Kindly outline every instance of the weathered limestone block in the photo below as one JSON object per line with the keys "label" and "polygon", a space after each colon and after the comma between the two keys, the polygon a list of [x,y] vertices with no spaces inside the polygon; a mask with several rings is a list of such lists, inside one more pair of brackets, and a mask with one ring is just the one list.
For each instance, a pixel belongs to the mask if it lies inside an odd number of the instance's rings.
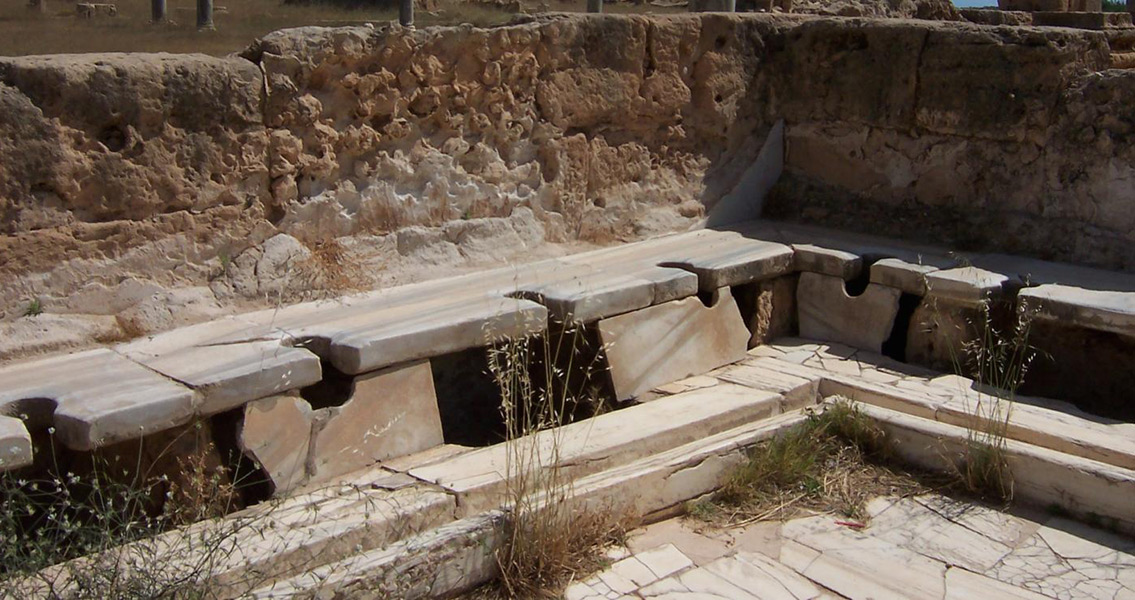
{"label": "weathered limestone block", "polygon": [[928,298],[921,302],[912,315],[907,334],[905,358],[907,362],[939,370],[951,372],[960,367],[964,367],[967,360],[963,351],[963,345],[977,336],[975,325],[982,317],[980,310],[970,306],[944,301],[938,298]]}
{"label": "weathered limestone block", "polygon": [[255,401],[245,405],[243,423],[239,436],[240,448],[257,462],[272,481],[274,493],[280,494],[298,486],[304,479],[313,419],[313,413],[307,401],[301,398],[292,396],[276,396]]}
{"label": "weathered limestone block", "polygon": [[325,480],[356,470],[380,461],[428,449],[443,443],[442,429],[429,361],[422,360],[357,377],[353,383],[350,399],[340,407],[332,407],[321,415],[313,428],[311,453],[308,463],[312,481]]}
{"label": "weathered limestone block", "polygon": [[734,12],[735,8],[735,0],[694,0],[688,4],[688,8],[689,12]]}
{"label": "weathered limestone block", "polygon": [[707,308],[697,297],[674,301],[599,321],[600,339],[607,357],[615,392],[619,400],[633,398],[657,386],[707,371],[744,358],[750,336],[729,288],[722,288],[715,292],[712,304]]}
{"label": "weathered limestone block", "polygon": [[841,343],[877,353],[881,351],[883,343],[890,337],[898,309],[901,292],[897,289],[875,284],[868,284],[864,292],[856,297],[848,296],[843,279],[812,273],[801,273],[797,290],[797,299],[800,333],[803,338]]}
{"label": "weathered limestone block", "polygon": [[0,233],[23,231],[33,216],[58,207],[57,223],[137,220],[181,210],[206,210],[225,204],[253,205],[262,200],[267,189],[266,138],[261,111],[262,74],[256,65],[240,58],[216,58],[198,54],[174,55],[110,54],[102,55],[62,55],[4,58],[0,63],[0,106],[14,108],[20,120],[0,120],[0,171]]}
{"label": "weathered limestone block", "polygon": [[1069,285],[1045,284],[1022,290],[1018,296],[1019,302],[1037,318],[1043,320],[1135,337],[1135,292],[1085,289]]}
{"label": "weathered limestone block", "polygon": [[1028,12],[1051,11],[1069,11],[1070,0],[998,0],[998,8],[1003,11],[1021,11]]}
{"label": "weathered limestone block", "polygon": [[[1074,12],[1039,12],[1033,13],[1033,25],[1040,27],[1059,27],[1092,30],[1102,30],[1109,26],[1108,13],[1099,12],[1098,8],[1095,12],[1078,11]],[[1100,6],[1097,1],[1096,6]]]}
{"label": "weathered limestone block", "polygon": [[[918,95],[914,83],[918,78],[920,50],[927,37],[926,29],[901,22],[886,20],[868,21],[849,29],[842,20],[818,19],[804,22],[793,30],[790,44],[781,52],[772,54],[769,75],[776,78],[774,85],[794,101],[783,105],[784,116],[789,123],[819,121],[866,122],[878,126],[908,129],[913,126]],[[804,150],[790,140],[788,155]],[[798,73],[810,73],[810,77],[799,77]],[[898,85],[894,82],[911,82],[905,85]]]}
{"label": "weathered limestone block", "polygon": [[767,343],[775,339],[793,335],[797,325],[796,294],[797,276],[785,276],[759,282],[743,292],[741,297],[752,303],[747,308],[752,311],[748,324],[751,335],[748,344],[750,348]]}
{"label": "weathered limestone block", "polygon": [[[918,88],[916,112],[917,125],[932,132],[1007,140],[1040,142],[1047,133],[1047,127],[1058,118],[1059,103],[1052,101],[1070,84],[1077,70],[1106,68],[1108,48],[1104,38],[1086,36],[1071,30],[1047,29],[1038,34],[1015,28],[933,28],[928,31],[924,49],[918,53]],[[1022,42],[1025,35],[1041,35],[1035,43],[1047,48],[1042,52],[1035,51],[1036,46]],[[970,91],[965,99],[949,92],[963,85]]]}

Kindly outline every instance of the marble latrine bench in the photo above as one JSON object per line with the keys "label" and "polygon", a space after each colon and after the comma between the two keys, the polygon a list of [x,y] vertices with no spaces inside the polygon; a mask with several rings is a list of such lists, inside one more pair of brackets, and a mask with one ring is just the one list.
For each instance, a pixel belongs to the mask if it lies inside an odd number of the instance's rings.
{"label": "marble latrine bench", "polygon": [[[743,359],[748,348],[787,334],[834,342],[933,366],[947,357],[949,334],[913,325],[932,318],[970,319],[983,302],[1025,303],[1035,315],[1043,342],[1071,335],[1085,344],[1104,339],[1116,347],[1135,341],[1135,280],[1133,276],[1000,255],[958,256],[941,249],[796,225],[753,221],[727,230],[699,230],[571,256],[383,290],[332,301],[312,302],[229,317],[95,350],[0,366],[0,465],[7,470],[34,464],[33,432],[52,427],[59,442],[79,452],[154,434],[212,415],[239,412],[238,445],[263,468],[278,493],[444,444],[432,359],[540,333],[563,323],[584,324],[602,341],[614,400],[634,399],[659,386]],[[313,403],[304,391],[334,379],[346,390],[335,403]],[[1054,389],[1079,387],[1081,373],[1057,371],[1049,379],[1077,381]]]}

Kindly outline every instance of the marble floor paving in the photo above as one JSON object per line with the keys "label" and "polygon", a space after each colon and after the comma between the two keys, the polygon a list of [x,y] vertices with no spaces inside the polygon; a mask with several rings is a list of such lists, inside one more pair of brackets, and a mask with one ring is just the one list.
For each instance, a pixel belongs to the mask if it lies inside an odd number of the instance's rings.
{"label": "marble floor paving", "polygon": [[634,599],[713,600],[911,599],[1135,599],[1135,539],[1109,531],[1104,522],[1094,526],[1031,509],[1014,509],[1008,512],[935,494],[904,498],[880,497],[869,503],[866,523],[851,522],[832,515],[808,516],[782,522],[761,522],[733,528],[719,527],[684,517],[658,522],[631,533],[625,548],[611,549],[609,569],[567,587],[564,600]]}

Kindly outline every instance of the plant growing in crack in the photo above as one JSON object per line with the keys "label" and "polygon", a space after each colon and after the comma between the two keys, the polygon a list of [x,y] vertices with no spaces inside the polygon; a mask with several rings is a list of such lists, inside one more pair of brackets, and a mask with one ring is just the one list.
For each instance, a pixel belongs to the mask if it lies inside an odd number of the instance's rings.
{"label": "plant growing in crack", "polygon": [[[219,590],[209,582],[241,547],[241,539],[257,537],[274,505],[265,505],[249,515],[228,519],[213,519],[238,509],[237,489],[243,476],[239,471],[231,474],[209,457],[216,456],[212,441],[176,459],[178,476],[157,475],[153,467],[171,456],[176,438],[151,458],[139,441],[136,458],[124,453],[95,453],[77,462],[73,456],[62,463],[54,452],[54,439],[46,442],[52,464],[40,471],[0,474],[0,541],[0,596],[75,599],[214,598]],[[191,425],[181,435],[196,431]],[[54,436],[53,427],[45,435]]]}
{"label": "plant growing in crack", "polygon": [[509,507],[503,546],[495,554],[500,574],[497,584],[500,593],[509,598],[553,597],[568,580],[601,567],[600,548],[622,539],[628,519],[622,511],[588,509],[574,497],[573,476],[563,454],[567,440],[562,425],[581,418],[588,419],[604,408],[599,379],[604,372],[602,354],[589,343],[585,326],[573,323],[558,323],[531,338],[501,340],[489,349],[489,369],[500,392],[501,411],[506,431],[506,481],[502,505]]}
{"label": "plant growing in crack", "polygon": [[32,298],[26,305],[23,312],[23,316],[28,317],[32,317],[40,315],[44,312],[43,306],[41,300],[38,298]]}
{"label": "plant growing in crack", "polygon": [[967,426],[967,439],[959,457],[953,462],[960,485],[970,493],[1008,503],[1013,499],[1013,478],[1007,456],[1007,446],[1015,401],[1037,351],[1028,342],[1035,313],[1024,302],[1000,305],[989,297],[983,298],[970,316],[960,324],[944,315],[934,296],[928,296],[932,302],[933,326],[947,330],[942,336],[954,373],[973,382],[960,390],[969,419]]}

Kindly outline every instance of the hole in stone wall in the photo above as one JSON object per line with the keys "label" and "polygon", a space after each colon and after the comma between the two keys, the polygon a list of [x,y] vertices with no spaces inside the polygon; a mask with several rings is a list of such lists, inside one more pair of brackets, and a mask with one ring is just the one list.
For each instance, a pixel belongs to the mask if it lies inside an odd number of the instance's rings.
{"label": "hole in stone wall", "polygon": [[[227,415],[175,427],[139,438],[113,443],[91,451],[72,450],[44,429],[45,440],[36,449],[37,464],[20,471],[20,477],[28,482],[19,501],[26,508],[34,506],[41,515],[53,511],[68,514],[79,528],[77,535],[90,535],[92,525],[103,535],[125,537],[126,527],[146,527],[148,519],[161,515],[169,526],[227,514],[266,497],[255,486],[256,476],[233,477],[242,473],[256,473],[255,469],[235,470],[231,452],[235,429],[226,426]],[[23,524],[27,532],[50,530],[55,526],[42,521]],[[10,502],[3,494],[14,488],[6,488],[0,495],[0,502]],[[67,537],[60,542],[80,541]]]}
{"label": "hole in stone wall", "polygon": [[1018,393],[1025,395],[1033,395],[1064,400],[1087,412],[1101,417],[1135,423],[1135,404],[1130,401],[1131,391],[1135,386],[1135,339],[1118,334],[1034,320],[1031,326],[1029,343],[1037,352]]}
{"label": "hole in stone wall", "polygon": [[301,389],[300,394],[303,399],[307,400],[313,410],[336,406],[341,406],[349,400],[353,391],[354,383],[354,377],[340,371],[327,361],[321,361],[322,379],[316,383]]}
{"label": "hole in stone wall", "polygon": [[445,442],[469,446],[486,446],[505,440],[505,428],[500,409],[500,391],[489,370],[487,348],[476,348],[431,358],[430,362]]}
{"label": "hole in stone wall", "polygon": [[891,358],[902,362],[906,362],[906,346],[909,332],[915,312],[921,301],[922,297],[904,292],[900,297],[898,309],[890,336],[882,345],[882,354]]}
{"label": "hole in stone wall", "polygon": [[21,419],[29,431],[44,429],[50,427],[53,421],[53,417],[57,404],[52,398],[29,398],[6,404],[3,414]]}
{"label": "hole in stone wall", "polygon": [[730,289],[734,299],[737,303],[742,319],[746,325],[750,327],[750,333],[752,333],[751,326],[758,312],[761,291],[760,286],[760,282],[755,282],[747,284],[734,286]]}
{"label": "hole in stone wall", "polygon": [[751,335],[751,344],[758,345],[771,342],[779,338],[797,335],[799,331],[796,307],[796,291],[798,280],[798,274],[791,274],[752,283],[733,287],[732,292],[742,317]]}
{"label": "hole in stone wall", "polygon": [[227,475],[244,506],[249,506],[269,499],[274,491],[270,477],[251,458],[241,451],[237,441],[243,422],[244,409],[242,407],[214,415],[210,419],[214,443]]}
{"label": "hole in stone wall", "polygon": [[[541,337],[536,339],[551,355],[551,362],[557,366],[554,372],[565,373],[566,377],[554,378],[552,393],[573,398],[566,421],[571,422],[592,417],[597,413],[608,412],[625,406],[617,402],[597,323],[586,325],[574,325],[566,327],[560,324],[550,328],[548,344],[544,344]],[[538,359],[533,369],[544,370],[545,362]]]}
{"label": "hole in stone wall", "polygon": [[120,127],[116,125],[109,125],[100,131],[97,138],[106,148],[112,152],[119,152],[125,148],[127,139],[126,132]]}
{"label": "hole in stone wall", "polygon": [[703,290],[699,289],[696,296],[704,306],[708,308],[713,306],[717,298],[717,290]]}
{"label": "hole in stone wall", "polygon": [[[549,333],[528,338],[527,364],[521,369],[531,382],[532,398],[551,398],[561,415],[562,425],[623,407],[617,402],[601,348],[597,327],[592,326],[552,327]],[[501,409],[501,390],[490,368],[489,353],[502,350],[477,348],[430,359],[444,439],[448,443],[475,446],[492,445],[506,440],[508,431]],[[524,423],[526,415],[520,414],[517,419]]]}
{"label": "hole in stone wall", "polygon": [[855,278],[845,281],[844,285],[845,291],[849,297],[856,297],[862,295],[866,290],[870,282],[870,266],[879,259],[864,256],[862,268]]}
{"label": "hole in stone wall", "polygon": [[267,211],[265,217],[268,221],[274,225],[279,225],[287,215],[285,208],[279,204],[273,202],[267,205]]}

